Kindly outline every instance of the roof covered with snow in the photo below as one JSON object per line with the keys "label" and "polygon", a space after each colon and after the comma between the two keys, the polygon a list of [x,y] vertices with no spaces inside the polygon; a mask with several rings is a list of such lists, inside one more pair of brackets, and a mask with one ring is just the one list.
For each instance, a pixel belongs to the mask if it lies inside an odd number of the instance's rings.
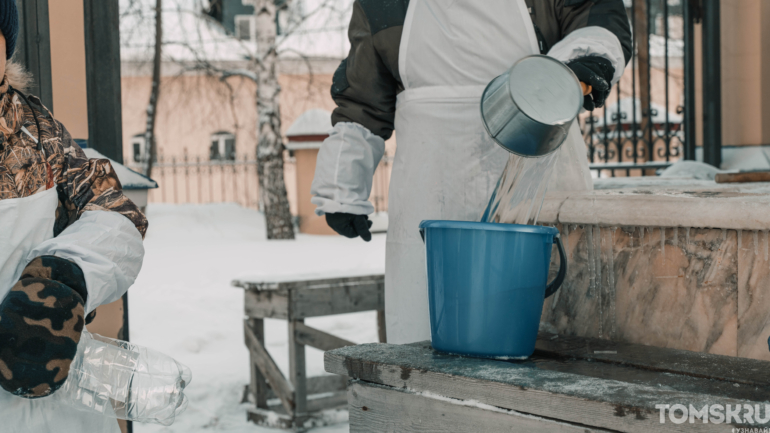
{"label": "roof covered with snow", "polygon": [[332,113],[326,110],[320,109],[311,109],[302,114],[289,128],[286,133],[287,137],[310,136],[329,135],[332,129],[331,117]]}
{"label": "roof covered with snow", "polygon": [[157,182],[142,174],[130,169],[124,165],[117,162],[105,156],[96,150],[91,148],[85,148],[84,151],[87,157],[91,159],[106,159],[110,160],[111,164],[117,175],[122,185],[123,189],[130,190],[153,189],[158,188]]}
{"label": "roof covered with snow", "polygon": [[[210,62],[234,62],[253,58],[257,50],[256,42],[239,40],[227,32],[224,27],[203,12],[204,6],[201,0],[166,0],[163,7],[163,60],[169,62],[189,63],[204,60]],[[352,9],[352,0],[294,0],[289,13],[294,15],[283,35],[279,35],[276,48],[282,58],[345,58],[350,47],[347,37],[347,29]],[[121,54],[122,61],[139,62],[149,62],[153,59],[155,37],[154,0],[120,0]]]}

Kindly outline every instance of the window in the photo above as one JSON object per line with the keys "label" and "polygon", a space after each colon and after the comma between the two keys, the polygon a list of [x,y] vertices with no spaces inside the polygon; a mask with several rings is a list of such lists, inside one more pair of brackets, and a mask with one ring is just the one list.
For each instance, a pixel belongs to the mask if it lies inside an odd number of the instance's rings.
{"label": "window", "polygon": [[287,0],[276,0],[276,23],[277,35],[281,36],[298,24],[298,18],[302,16],[302,2],[298,0],[295,0],[293,6],[290,10]]}
{"label": "window", "polygon": [[252,15],[239,15],[235,17],[235,35],[237,39],[247,41],[252,41],[256,39],[256,35],[255,30],[256,28],[254,24],[256,18]]}
{"label": "window", "polygon": [[133,161],[139,163],[144,162],[145,150],[145,139],[144,134],[137,134],[132,137],[131,142],[133,153]]}
{"label": "window", "polygon": [[233,134],[226,132],[217,132],[211,136],[210,160],[228,160],[232,161],[236,159],[235,138]]}

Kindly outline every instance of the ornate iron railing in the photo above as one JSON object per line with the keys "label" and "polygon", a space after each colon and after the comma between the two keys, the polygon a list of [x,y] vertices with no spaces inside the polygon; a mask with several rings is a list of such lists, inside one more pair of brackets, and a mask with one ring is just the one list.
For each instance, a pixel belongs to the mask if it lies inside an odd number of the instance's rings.
{"label": "ornate iron railing", "polygon": [[625,0],[627,14],[633,29],[633,55],[621,81],[614,86],[604,108],[582,114],[579,119],[591,168],[598,177],[653,175],[680,159],[693,159],[684,146],[693,138],[693,116],[688,115],[692,108],[692,55],[691,29],[693,18],[690,14],[688,0]]}
{"label": "ornate iron railing", "polygon": [[[261,209],[256,159],[250,154],[235,155],[229,160],[211,160],[206,156],[190,156],[186,151],[181,155],[160,155],[152,167],[152,177],[159,183],[159,188],[150,191],[148,199],[150,203],[196,204],[229,202],[256,209]],[[377,212],[388,212],[388,193],[393,157],[385,154],[375,172],[370,199]],[[297,214],[297,163],[287,152],[284,159],[284,174],[288,197],[293,214]],[[142,163],[129,163],[128,167],[143,173]]]}

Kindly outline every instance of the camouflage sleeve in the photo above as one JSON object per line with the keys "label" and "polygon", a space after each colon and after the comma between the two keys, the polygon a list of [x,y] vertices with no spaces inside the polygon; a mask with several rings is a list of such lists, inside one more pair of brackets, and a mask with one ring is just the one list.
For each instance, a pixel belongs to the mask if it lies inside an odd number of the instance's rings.
{"label": "camouflage sleeve", "polygon": [[70,219],[70,223],[87,211],[110,211],[119,213],[129,219],[144,238],[147,229],[148,223],[144,215],[135,204],[123,194],[121,185],[109,160],[105,159],[88,159],[84,152],[75,142],[62,123],[56,121],[62,143],[65,160],[62,175],[63,182],[62,187],[66,208],[76,213],[76,218]]}

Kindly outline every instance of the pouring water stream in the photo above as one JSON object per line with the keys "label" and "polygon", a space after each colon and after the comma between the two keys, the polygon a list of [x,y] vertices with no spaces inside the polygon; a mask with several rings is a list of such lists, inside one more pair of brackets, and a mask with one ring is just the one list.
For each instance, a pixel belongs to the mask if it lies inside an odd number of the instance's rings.
{"label": "pouring water stream", "polygon": [[487,222],[517,224],[533,225],[537,223],[547,189],[557,157],[558,151],[539,158],[525,158],[511,153],[507,164],[491,196],[487,206],[480,219],[481,222]]}

